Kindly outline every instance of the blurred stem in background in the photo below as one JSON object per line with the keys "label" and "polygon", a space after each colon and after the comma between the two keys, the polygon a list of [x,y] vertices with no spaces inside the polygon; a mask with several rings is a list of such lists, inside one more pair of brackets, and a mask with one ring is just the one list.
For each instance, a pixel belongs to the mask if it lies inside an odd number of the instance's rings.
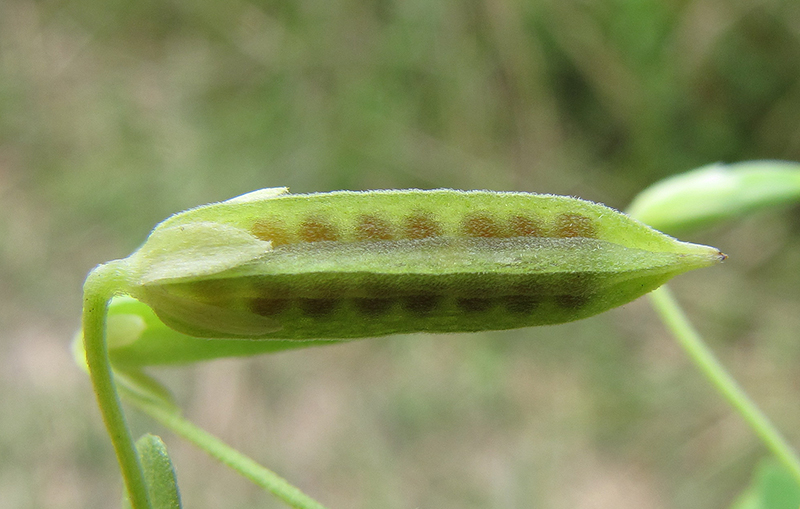
{"label": "blurred stem in background", "polygon": [[766,446],[783,464],[792,474],[796,481],[800,486],[800,457],[769,419],[748,396],[735,380],[720,363],[695,328],[691,324],[666,284],[649,294],[652,304],[684,350],[699,369],[744,419]]}

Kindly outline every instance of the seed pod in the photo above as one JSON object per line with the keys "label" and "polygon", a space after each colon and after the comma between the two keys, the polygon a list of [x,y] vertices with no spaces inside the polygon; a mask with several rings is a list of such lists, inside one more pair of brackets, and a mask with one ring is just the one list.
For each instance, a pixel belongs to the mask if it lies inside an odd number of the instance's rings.
{"label": "seed pod", "polygon": [[630,215],[669,233],[685,232],[711,226],[769,208],[784,206],[800,201],[800,163],[784,161],[748,161],[729,165],[718,163],[709,165],[659,181],[640,193],[627,210]]}
{"label": "seed pod", "polygon": [[606,206],[568,197],[522,193],[440,190],[377,191],[290,195],[283,189],[261,191],[176,214],[157,226],[143,246],[127,259],[128,293],[150,306],[166,324],[183,333],[199,337],[289,339],[357,338],[407,332],[452,332],[503,329],[567,322],[587,317],[628,302],[652,290],[679,273],[717,263],[726,257],[714,248],[680,242]]}

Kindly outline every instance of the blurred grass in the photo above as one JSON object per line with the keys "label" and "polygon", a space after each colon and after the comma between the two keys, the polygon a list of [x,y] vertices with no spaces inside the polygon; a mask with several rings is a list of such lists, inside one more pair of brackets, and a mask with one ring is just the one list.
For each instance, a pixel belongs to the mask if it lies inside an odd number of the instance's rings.
{"label": "blurred grass", "polygon": [[[374,1],[157,2],[6,0],[0,3],[0,477],[3,508],[118,507],[117,470],[86,379],[71,364],[66,346],[78,323],[81,279],[97,263],[129,254],[157,221],[178,210],[263,187],[289,185],[294,192],[405,187],[485,188],[574,194],[622,209],[643,186],[671,174],[715,161],[773,158],[800,160],[800,6],[790,1],[735,2],[691,1],[526,2]],[[764,450],[690,366],[642,300],[599,317],[563,326],[467,336],[397,337],[244,361],[223,361],[163,372],[192,417],[333,507],[546,508],[721,508],[730,503]],[[718,246],[732,257],[724,266],[676,281],[676,290],[724,360],[793,441],[800,446],[798,394],[800,238],[796,210],[781,216],[760,217],[691,239]],[[277,503],[167,434],[187,507],[281,507]],[[146,419],[133,416],[136,433],[155,429]]]}

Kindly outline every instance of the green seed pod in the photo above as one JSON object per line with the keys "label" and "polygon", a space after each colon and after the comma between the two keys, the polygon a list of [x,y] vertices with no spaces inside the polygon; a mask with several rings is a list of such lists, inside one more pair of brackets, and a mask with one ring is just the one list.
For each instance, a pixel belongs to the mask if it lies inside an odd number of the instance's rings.
{"label": "green seed pod", "polygon": [[630,215],[661,230],[672,234],[692,231],[742,217],[761,210],[794,204],[800,199],[800,164],[786,161],[749,161],[729,165],[717,163],[706,166],[659,181],[640,193],[627,210]]}
{"label": "green seed pod", "polygon": [[373,191],[291,195],[284,189],[268,189],[176,214],[158,225],[142,247],[123,262],[128,293],[150,306],[167,325],[187,335],[212,338],[315,339],[364,337],[413,332],[455,332],[513,328],[566,322],[594,315],[630,301],[654,289],[678,273],[715,264],[726,257],[715,248],[680,242],[606,206],[568,197],[522,193],[440,190]]}

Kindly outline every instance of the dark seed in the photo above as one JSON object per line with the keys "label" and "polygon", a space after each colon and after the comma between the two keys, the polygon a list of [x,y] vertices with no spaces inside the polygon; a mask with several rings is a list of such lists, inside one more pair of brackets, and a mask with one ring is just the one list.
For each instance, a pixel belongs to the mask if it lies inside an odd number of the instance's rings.
{"label": "dark seed", "polygon": [[405,237],[409,239],[420,239],[438,236],[442,233],[440,225],[432,219],[430,215],[425,213],[416,213],[406,218],[404,228]]}
{"label": "dark seed", "polygon": [[514,216],[509,219],[509,226],[512,236],[530,236],[539,237],[543,236],[543,230],[539,221],[529,217],[518,215],[519,216]]}
{"label": "dark seed", "polygon": [[469,216],[464,220],[462,228],[465,236],[470,237],[493,238],[501,236],[501,229],[494,219],[484,214],[474,214]]}
{"label": "dark seed", "polygon": [[488,310],[493,304],[493,299],[483,298],[459,298],[456,302],[459,307],[466,312],[480,312]]}
{"label": "dark seed", "polygon": [[597,231],[596,227],[591,219],[581,214],[562,214],[557,218],[556,227],[557,236],[561,238],[597,238]]}
{"label": "dark seed", "polygon": [[279,314],[286,310],[290,306],[290,301],[286,299],[256,298],[251,301],[250,308],[256,314],[263,316],[274,316]]}
{"label": "dark seed", "polygon": [[301,311],[306,315],[315,317],[328,315],[334,311],[337,306],[338,301],[334,299],[312,298],[302,298],[298,300],[298,305]]}
{"label": "dark seed", "polygon": [[273,247],[290,243],[289,235],[280,220],[263,219],[256,222],[251,229],[253,235],[262,240],[271,241]]}
{"label": "dark seed", "polygon": [[333,225],[318,217],[309,217],[300,225],[300,237],[306,242],[333,241],[338,240],[338,235]]}
{"label": "dark seed", "polygon": [[509,295],[504,298],[505,307],[510,312],[516,314],[527,314],[532,312],[538,307],[540,299],[538,297],[530,295]]}
{"label": "dark seed", "polygon": [[556,303],[560,306],[564,308],[571,309],[576,309],[581,307],[589,301],[588,296],[582,295],[556,295],[555,298]]}
{"label": "dark seed", "polygon": [[353,303],[357,310],[366,315],[375,316],[383,314],[389,311],[393,303],[393,299],[383,298],[354,298]]}
{"label": "dark seed", "polygon": [[425,294],[423,295],[416,295],[403,298],[403,305],[406,310],[417,315],[425,315],[431,313],[440,303],[442,296]]}
{"label": "dark seed", "polygon": [[356,229],[356,238],[361,241],[368,240],[392,240],[394,237],[390,224],[385,220],[373,215],[365,215],[360,217]]}

